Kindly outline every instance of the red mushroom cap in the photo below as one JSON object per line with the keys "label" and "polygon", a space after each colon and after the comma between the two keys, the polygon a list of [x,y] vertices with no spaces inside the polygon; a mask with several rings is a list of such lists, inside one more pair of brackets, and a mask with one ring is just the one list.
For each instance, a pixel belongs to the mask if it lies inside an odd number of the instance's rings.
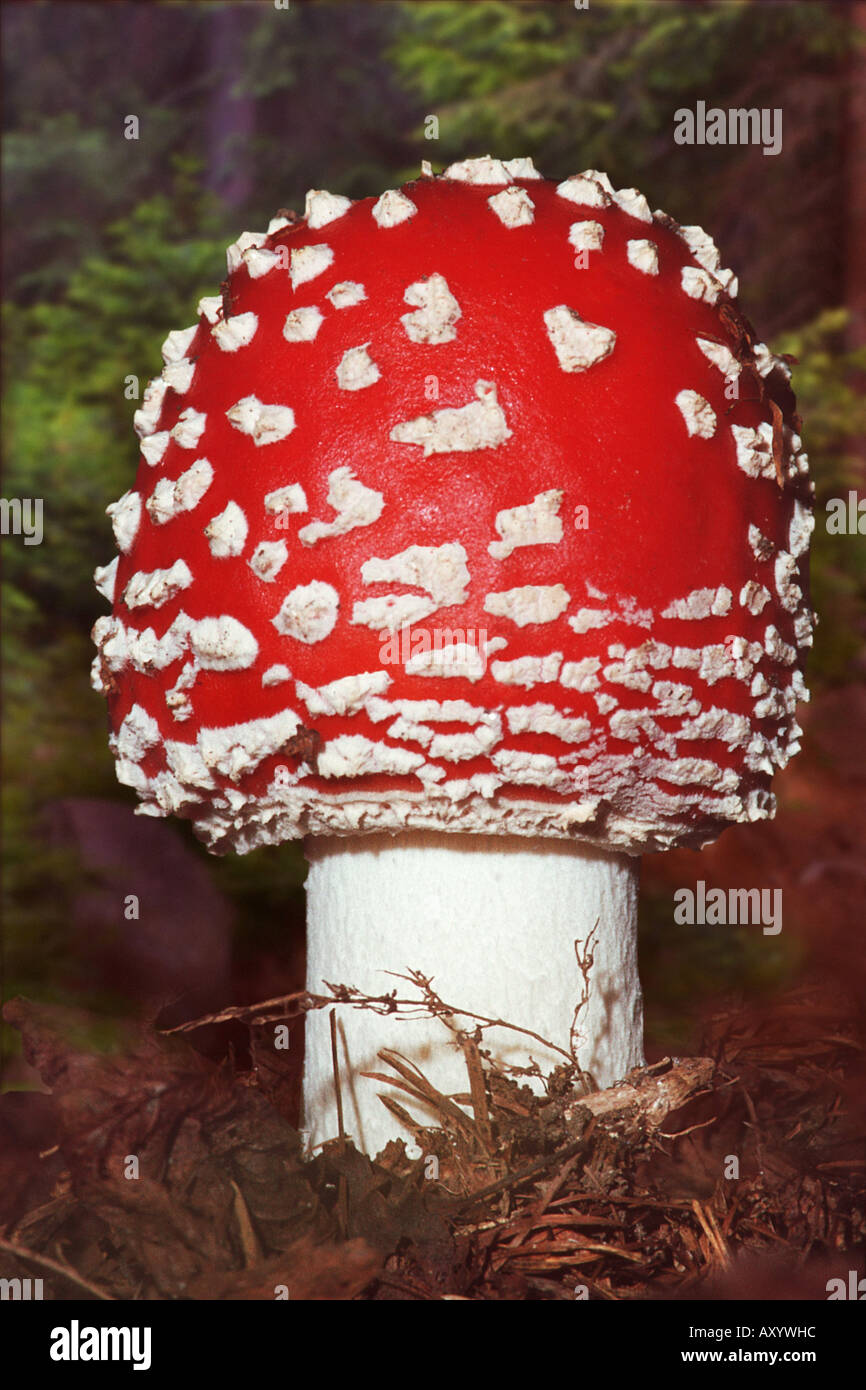
{"label": "red mushroom cap", "polygon": [[772,815],[771,775],[797,748],[796,701],[806,695],[800,668],[813,630],[804,577],[812,519],[810,486],[786,364],[771,355],[733,305],[736,284],[705,232],[678,224],[594,170],[556,184],[540,179],[528,161],[480,158],[359,202],[313,190],[303,220],[276,219],[264,235],[245,233],[231,248],[224,297],[201,300],[199,324],[167,338],[163,375],[149,386],[136,420],[143,453],[134,489],[109,508],[121,556],[96,575],[114,609],[95,624],[94,684],[107,695],[119,780],[137,789],[145,814],[187,816],[214,851],[241,850],[312,834],[421,829],[575,837],[632,853],[710,840],[728,823]]}

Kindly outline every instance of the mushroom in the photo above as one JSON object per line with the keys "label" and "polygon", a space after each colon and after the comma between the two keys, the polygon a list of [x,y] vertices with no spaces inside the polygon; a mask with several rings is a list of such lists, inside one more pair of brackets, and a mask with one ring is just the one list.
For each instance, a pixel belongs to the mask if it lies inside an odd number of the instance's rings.
{"label": "mushroom", "polygon": [[[786,362],[772,355],[734,305],[737,286],[707,233],[650,209],[644,196],[590,170],[558,183],[543,180],[529,161],[481,157],[358,202],[313,189],[302,221],[280,217],[230,246],[224,297],[202,299],[197,324],[167,337],[163,375],[149,385],[135,421],[143,453],[134,487],[109,508],[120,555],[96,575],[114,610],[95,624],[94,686],[107,696],[118,779],[138,792],[141,814],[186,816],[213,853],[242,852],[303,838],[308,859],[308,989],[344,982],[376,996],[404,986],[387,973],[419,970],[446,1003],[538,1036],[492,1026],[483,1037],[497,1060],[553,1068],[570,1050],[598,1087],[609,1086],[644,1058],[636,938],[639,856],[712,841],[727,825],[772,817],[771,776],[799,749],[795,705],[807,696],[801,672],[814,625],[805,583],[812,494]],[[380,1047],[396,1048],[446,1093],[466,1090],[462,1058],[440,1020],[356,1008],[341,1015],[345,1128],[371,1153],[401,1131],[370,1078]],[[321,1010],[306,1017],[305,1122],[317,1143],[338,1132],[328,1021]]]}

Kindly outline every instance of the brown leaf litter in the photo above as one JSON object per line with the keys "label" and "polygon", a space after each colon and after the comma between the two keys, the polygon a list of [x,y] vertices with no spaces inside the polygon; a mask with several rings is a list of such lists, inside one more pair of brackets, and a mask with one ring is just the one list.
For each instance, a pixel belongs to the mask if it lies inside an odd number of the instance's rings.
{"label": "brown leaf litter", "polygon": [[[80,1039],[92,1036],[93,1020],[74,1011],[13,1000],[4,1011],[51,1094],[28,1097],[0,1107],[9,1140],[0,1151],[0,1247],[5,1277],[43,1277],[46,1298],[137,1299],[500,1300],[785,1297],[824,1298],[824,1281],[866,1241],[866,1079],[861,1018],[835,985],[811,984],[764,1005],[721,1008],[707,1023],[700,1056],[664,1059],[602,1092],[567,1059],[537,1095],[524,1082],[536,1068],[498,1070],[483,1043],[488,1021],[439,1001],[422,974],[409,974],[419,998],[368,997],[336,984],[328,996],[294,995],[216,1016],[259,1028],[265,1019],[290,1019],[313,1007],[366,1007],[397,1015],[424,1006],[451,1028],[467,1062],[467,1092],[445,1097],[399,1052],[399,1023],[378,1077],[404,1099],[387,1101],[424,1153],[414,1160],[396,1140],[374,1161],[339,1135],[312,1159],[280,1111],[278,1068],[243,1070],[205,1060],[183,1036],[131,1025],[111,1051],[95,1052]],[[419,1100],[436,1109],[441,1127],[422,1127],[411,1112]]]}

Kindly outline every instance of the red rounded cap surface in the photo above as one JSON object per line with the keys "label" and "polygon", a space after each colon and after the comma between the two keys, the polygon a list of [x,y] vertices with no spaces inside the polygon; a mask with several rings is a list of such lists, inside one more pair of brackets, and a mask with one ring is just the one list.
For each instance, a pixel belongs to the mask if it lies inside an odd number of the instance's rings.
{"label": "red rounded cap surface", "polygon": [[267,234],[246,234],[231,248],[224,296],[201,301],[199,324],[168,337],[165,368],[135,417],[143,454],[134,488],[110,508],[120,557],[96,575],[114,610],[95,624],[94,684],[107,695],[119,779],[137,789],[144,813],[187,815],[213,850],[241,850],[302,836],[416,828],[581,838],[632,853],[712,839],[726,823],[772,815],[771,775],[796,749],[795,702],[806,695],[800,668],[813,629],[804,576],[812,520],[810,486],[786,364],[773,357],[734,307],[735,281],[700,228],[683,228],[593,170],[557,185],[539,178],[529,161],[483,158],[360,202],[312,191],[304,220],[276,219]]}

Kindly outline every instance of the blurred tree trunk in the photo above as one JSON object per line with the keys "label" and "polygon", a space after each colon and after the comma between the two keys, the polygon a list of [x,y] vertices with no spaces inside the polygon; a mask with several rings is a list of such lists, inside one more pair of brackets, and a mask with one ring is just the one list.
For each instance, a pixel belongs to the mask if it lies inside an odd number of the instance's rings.
{"label": "blurred tree trunk", "polygon": [[[855,0],[851,7],[852,40],[849,76],[846,142],[846,301],[850,314],[849,347],[853,349],[866,347],[866,0]],[[866,439],[861,434],[852,444],[860,462],[861,492],[866,491]],[[866,374],[861,373],[857,387],[866,395]]]}
{"label": "blurred tree trunk", "polygon": [[248,202],[252,188],[251,161],[240,156],[243,146],[252,136],[255,128],[255,102],[249,95],[235,95],[232,88],[240,75],[240,57],[250,26],[239,5],[227,5],[214,8],[210,20],[210,34],[207,55],[207,67],[216,77],[209,99],[206,134],[206,187],[232,208],[239,208]]}

